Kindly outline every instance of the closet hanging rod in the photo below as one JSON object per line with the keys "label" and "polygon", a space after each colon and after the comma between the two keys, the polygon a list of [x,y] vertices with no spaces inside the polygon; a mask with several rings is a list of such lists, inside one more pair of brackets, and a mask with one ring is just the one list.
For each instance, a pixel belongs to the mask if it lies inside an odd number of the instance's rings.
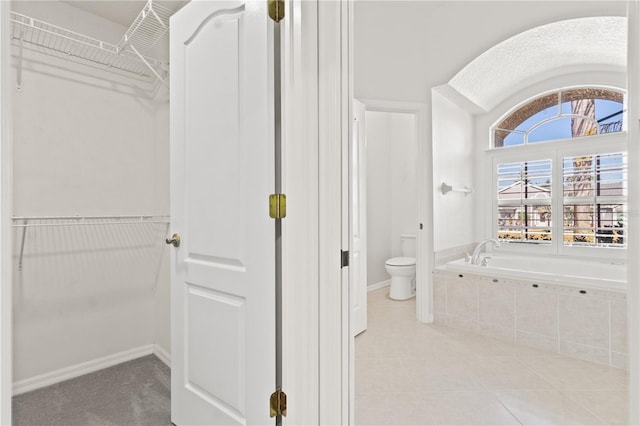
{"label": "closet hanging rod", "polygon": [[[18,228],[22,228],[22,232],[19,256],[17,267],[18,271],[22,271],[27,228],[38,227],[90,226],[101,225],[144,224],[153,223],[170,224],[170,215],[116,215],[114,216],[16,216],[12,217],[12,226]],[[31,221],[36,221],[36,223],[28,223]]]}
{"label": "closet hanging rod", "polygon": [[[129,224],[150,223],[161,223],[166,224],[170,223],[170,216],[166,215],[127,215],[123,216],[118,216],[17,216],[12,218],[13,222],[12,227],[39,227],[62,226],[95,225]],[[28,223],[31,221],[50,221],[44,223],[40,222],[34,223]]]}

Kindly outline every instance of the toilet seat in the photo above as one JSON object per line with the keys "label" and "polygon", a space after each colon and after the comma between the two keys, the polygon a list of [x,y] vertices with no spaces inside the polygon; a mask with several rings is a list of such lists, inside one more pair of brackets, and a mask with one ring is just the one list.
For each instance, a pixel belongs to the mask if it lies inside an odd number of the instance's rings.
{"label": "toilet seat", "polygon": [[386,265],[393,266],[412,266],[416,265],[416,259],[412,257],[397,257],[389,259],[385,263]]}

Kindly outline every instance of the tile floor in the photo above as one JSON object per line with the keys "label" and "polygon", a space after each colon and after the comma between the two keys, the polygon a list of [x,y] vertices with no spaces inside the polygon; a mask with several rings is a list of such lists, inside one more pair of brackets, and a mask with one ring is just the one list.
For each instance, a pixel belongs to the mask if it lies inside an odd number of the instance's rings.
{"label": "tile floor", "polygon": [[439,325],[420,324],[415,319],[415,299],[404,301],[390,301],[387,288],[368,293],[368,329],[356,338],[355,357],[356,361],[356,424],[361,425],[520,425],[622,425],[627,423],[627,375],[625,371],[512,344]]}

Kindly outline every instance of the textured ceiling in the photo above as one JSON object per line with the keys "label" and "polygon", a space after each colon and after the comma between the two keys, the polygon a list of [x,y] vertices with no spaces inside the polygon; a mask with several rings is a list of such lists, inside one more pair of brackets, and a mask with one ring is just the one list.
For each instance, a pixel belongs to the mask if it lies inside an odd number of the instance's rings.
{"label": "textured ceiling", "polygon": [[592,17],[562,21],[534,28],[499,43],[472,61],[449,81],[450,85],[473,102],[485,110],[490,110],[507,96],[517,90],[549,76],[549,73],[560,68],[593,67],[625,70],[627,53],[626,42],[626,17]]}

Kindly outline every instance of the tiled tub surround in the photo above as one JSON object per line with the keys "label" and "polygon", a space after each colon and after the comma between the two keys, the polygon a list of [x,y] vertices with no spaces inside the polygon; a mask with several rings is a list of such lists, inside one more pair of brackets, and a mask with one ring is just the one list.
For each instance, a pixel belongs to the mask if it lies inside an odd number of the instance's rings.
{"label": "tiled tub surround", "polygon": [[579,287],[574,283],[568,284],[495,276],[453,271],[440,267],[434,270],[433,290],[434,322],[515,343],[562,354],[623,369],[627,368],[627,330],[626,296],[624,291],[599,289],[589,286]]}
{"label": "tiled tub surround", "polygon": [[534,280],[582,288],[601,289],[626,292],[626,266],[623,261],[613,260],[600,260],[594,259],[586,260],[567,257],[541,256],[506,255],[501,253],[495,253],[490,256],[482,255],[478,263],[487,262],[485,266],[472,264],[464,259],[458,259],[446,262],[445,269],[464,273],[472,273],[487,276],[517,279]]}

